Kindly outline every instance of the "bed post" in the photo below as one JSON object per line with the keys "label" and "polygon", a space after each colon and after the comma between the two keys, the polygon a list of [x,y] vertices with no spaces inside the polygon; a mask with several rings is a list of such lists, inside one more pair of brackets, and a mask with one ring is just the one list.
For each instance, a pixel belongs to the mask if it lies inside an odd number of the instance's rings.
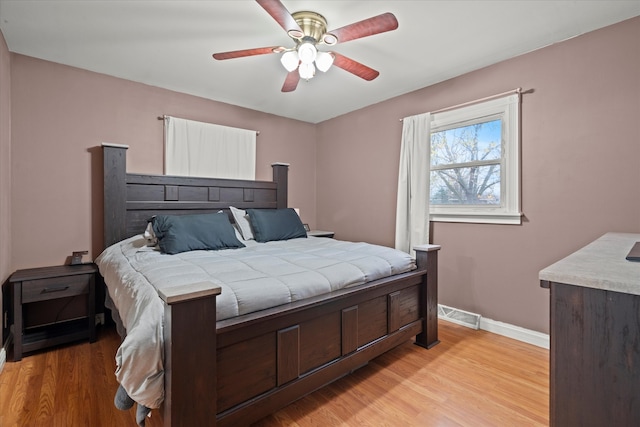
{"label": "bed post", "polygon": [[163,416],[164,426],[208,426],[215,427],[217,410],[216,315],[216,297],[221,291],[220,287],[208,282],[180,286],[158,291],[165,304],[164,323],[164,367],[165,393],[163,405]]}
{"label": "bed post", "polygon": [[277,209],[283,209],[288,207],[288,173],[289,163],[272,163],[273,173],[273,180],[277,185],[277,192],[276,196],[277,200]]}
{"label": "bed post", "polygon": [[414,247],[418,269],[427,271],[427,273],[423,278],[423,293],[426,288],[426,293],[421,296],[420,310],[422,311],[421,315],[425,320],[423,331],[416,336],[415,344],[429,349],[439,343],[438,334],[438,310],[437,303],[438,299],[437,295],[438,291],[438,252],[442,246],[438,245],[421,245]]}
{"label": "bed post", "polygon": [[105,248],[122,240],[126,233],[126,197],[122,196],[126,193],[126,151],[129,146],[104,143],[102,145],[103,149],[104,203],[103,209],[104,213],[103,217],[104,223],[104,242],[103,247]]}

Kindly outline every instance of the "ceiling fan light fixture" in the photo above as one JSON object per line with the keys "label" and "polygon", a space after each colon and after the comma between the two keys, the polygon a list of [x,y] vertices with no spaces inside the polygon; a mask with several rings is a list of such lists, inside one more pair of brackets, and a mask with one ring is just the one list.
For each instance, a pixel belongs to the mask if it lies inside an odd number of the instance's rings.
{"label": "ceiling fan light fixture", "polygon": [[303,42],[305,43],[300,44],[297,50],[298,52],[298,56],[300,60],[303,64],[311,64],[315,61],[317,54],[317,50],[313,43],[307,42]]}
{"label": "ceiling fan light fixture", "polygon": [[298,69],[299,74],[301,79],[309,80],[314,77],[315,73],[315,69],[316,69],[313,63],[301,63]]}
{"label": "ceiling fan light fixture", "polygon": [[315,64],[318,70],[322,72],[326,72],[330,68],[333,63],[334,59],[334,55],[330,53],[326,52],[322,52],[318,51],[317,54]]}
{"label": "ceiling fan light fixture", "polygon": [[295,51],[287,51],[282,55],[280,59],[282,64],[286,70],[290,72],[295,70],[298,66],[299,62],[298,53]]}
{"label": "ceiling fan light fixture", "polygon": [[330,46],[335,45],[338,41],[337,37],[334,35],[330,33],[327,33],[323,35],[322,40],[323,43]]}
{"label": "ceiling fan light fixture", "polygon": [[298,30],[294,29],[287,31],[287,33],[291,38],[296,39],[300,39],[304,37],[304,33]]}

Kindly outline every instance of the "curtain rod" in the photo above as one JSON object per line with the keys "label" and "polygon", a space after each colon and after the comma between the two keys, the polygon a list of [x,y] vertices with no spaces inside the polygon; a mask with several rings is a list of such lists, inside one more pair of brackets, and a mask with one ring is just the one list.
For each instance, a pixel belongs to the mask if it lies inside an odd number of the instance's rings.
{"label": "curtain rod", "polygon": [[[168,117],[170,116],[164,115],[163,116],[159,116],[158,115],[157,120],[164,120]],[[260,133],[261,132],[257,130],[255,131],[256,135],[259,135]]]}
{"label": "curtain rod", "polygon": [[[458,108],[497,98],[501,97],[515,93],[520,94],[533,92],[533,89],[528,90],[523,92],[522,88],[518,87],[518,88],[497,94],[492,95],[474,100],[451,106],[439,109],[431,112],[431,114],[439,113]],[[402,117],[399,121],[403,121]]]}

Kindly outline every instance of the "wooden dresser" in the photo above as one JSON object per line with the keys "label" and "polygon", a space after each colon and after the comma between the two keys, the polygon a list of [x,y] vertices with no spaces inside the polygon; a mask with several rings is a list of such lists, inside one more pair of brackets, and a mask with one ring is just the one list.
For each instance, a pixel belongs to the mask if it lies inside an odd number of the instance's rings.
{"label": "wooden dresser", "polygon": [[627,261],[625,257],[636,241],[640,241],[640,234],[626,233],[607,233],[592,243],[539,272],[541,286],[550,289],[550,425],[559,427],[586,426],[640,426],[640,262]]}

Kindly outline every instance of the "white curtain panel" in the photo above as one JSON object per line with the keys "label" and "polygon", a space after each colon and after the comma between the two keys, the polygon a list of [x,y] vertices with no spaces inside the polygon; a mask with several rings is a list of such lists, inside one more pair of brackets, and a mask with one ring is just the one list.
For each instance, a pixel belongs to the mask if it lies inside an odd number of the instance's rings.
{"label": "white curtain panel", "polygon": [[396,221],[396,231],[395,248],[414,255],[413,246],[429,243],[429,202],[430,180],[430,131],[431,113],[426,113],[402,119],[403,123],[399,170]]}
{"label": "white curtain panel", "polygon": [[172,175],[255,180],[256,141],[256,130],[247,130],[167,116],[165,120],[165,175]]}

